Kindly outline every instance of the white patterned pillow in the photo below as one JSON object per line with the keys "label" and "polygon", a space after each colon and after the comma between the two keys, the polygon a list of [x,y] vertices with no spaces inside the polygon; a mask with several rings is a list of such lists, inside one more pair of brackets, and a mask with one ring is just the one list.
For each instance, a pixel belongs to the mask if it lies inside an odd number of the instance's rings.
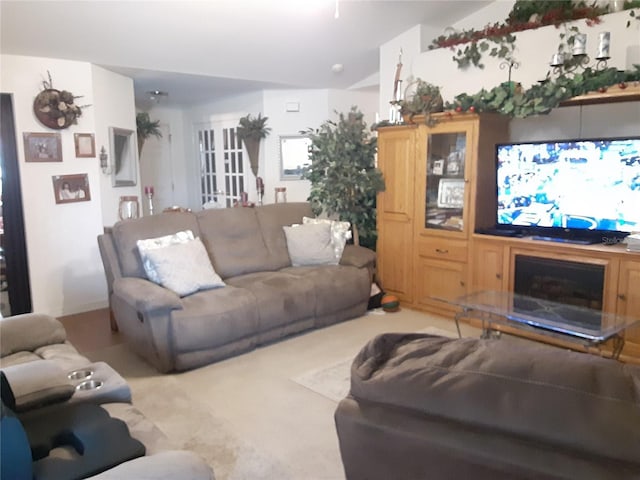
{"label": "white patterned pillow", "polygon": [[154,283],[161,284],[160,279],[153,263],[149,261],[147,252],[151,250],[165,247],[169,245],[180,243],[185,243],[195,239],[192,230],[178,231],[177,233],[160,237],[140,240],[137,241],[137,247],[141,257],[144,269],[148,279]]}
{"label": "white patterned pillow", "polygon": [[331,240],[331,229],[329,224],[325,223],[318,223],[316,224],[309,224],[286,226],[283,227],[286,236],[288,252],[293,266],[328,264],[337,264],[335,257],[334,249]]}
{"label": "white patterned pillow", "polygon": [[147,254],[159,276],[161,285],[173,291],[182,297],[200,290],[221,287],[226,285],[215,271],[212,265],[206,250],[201,240],[197,238],[185,243],[176,243],[163,247],[149,250]]}
{"label": "white patterned pillow", "polygon": [[336,264],[340,262],[347,240],[351,239],[352,236],[350,226],[351,228],[350,222],[316,218],[303,217],[303,224],[325,223],[330,225],[331,229],[331,239],[336,260]]}

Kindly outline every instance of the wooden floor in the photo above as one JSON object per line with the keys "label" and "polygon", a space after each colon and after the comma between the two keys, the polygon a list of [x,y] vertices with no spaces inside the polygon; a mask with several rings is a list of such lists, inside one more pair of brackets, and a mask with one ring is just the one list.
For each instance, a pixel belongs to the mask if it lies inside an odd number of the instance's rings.
{"label": "wooden floor", "polygon": [[117,332],[113,332],[110,327],[109,309],[104,309],[96,310],[62,317],[58,317],[66,329],[68,341],[73,344],[78,351],[82,353],[96,350],[124,342],[122,336]]}

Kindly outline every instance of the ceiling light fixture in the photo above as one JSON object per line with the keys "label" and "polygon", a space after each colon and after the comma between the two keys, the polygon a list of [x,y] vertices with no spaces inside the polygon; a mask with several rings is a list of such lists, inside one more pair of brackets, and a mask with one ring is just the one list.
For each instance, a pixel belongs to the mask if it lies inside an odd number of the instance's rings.
{"label": "ceiling light fixture", "polygon": [[338,19],[340,14],[339,11],[339,0],[336,0],[335,5],[335,9],[334,18],[337,19]]}
{"label": "ceiling light fixture", "polygon": [[162,98],[165,98],[169,96],[168,92],[159,90],[153,90],[145,92],[150,96],[149,97],[150,100],[155,101],[159,103]]}

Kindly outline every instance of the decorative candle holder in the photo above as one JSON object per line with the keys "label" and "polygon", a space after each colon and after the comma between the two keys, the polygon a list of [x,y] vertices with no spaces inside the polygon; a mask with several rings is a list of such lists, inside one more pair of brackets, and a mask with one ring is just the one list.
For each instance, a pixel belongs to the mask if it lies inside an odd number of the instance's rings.
{"label": "decorative candle holder", "polygon": [[576,34],[574,40],[572,50],[572,55],[577,56],[586,55],[586,50],[587,34]]}
{"label": "decorative candle holder", "polygon": [[262,206],[263,204],[264,190],[264,183],[262,177],[257,177],[256,180],[256,188],[258,196],[258,205]]}
{"label": "decorative candle holder", "polygon": [[147,197],[148,203],[149,215],[153,215],[154,213],[153,199],[154,195],[154,187],[152,186],[145,186],[144,189],[145,196]]}

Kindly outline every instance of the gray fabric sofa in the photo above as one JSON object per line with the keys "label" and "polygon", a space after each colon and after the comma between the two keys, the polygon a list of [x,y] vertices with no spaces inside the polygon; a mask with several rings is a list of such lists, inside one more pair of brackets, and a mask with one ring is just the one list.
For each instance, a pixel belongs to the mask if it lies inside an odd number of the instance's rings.
{"label": "gray fabric sofa", "polygon": [[336,407],[335,420],[347,479],[387,480],[444,479],[596,479],[627,480],[640,478],[640,367],[600,357],[518,339],[452,339],[421,334],[383,334],[371,340],[356,357],[352,365],[350,394]]}
{"label": "gray fabric sofa", "polygon": [[[102,394],[90,395],[75,389],[73,381],[67,378],[68,373],[94,366],[89,359],[79,353],[73,345],[67,341],[65,328],[57,319],[45,314],[25,314],[0,319],[0,365],[3,375],[11,373],[11,397],[19,393],[25,398],[25,387],[41,398],[40,403],[28,408],[22,408],[6,415],[8,409],[4,402],[7,391],[4,377],[2,388],[2,465],[2,479],[9,478],[49,479],[66,478],[69,471],[74,471],[73,460],[77,454],[65,447],[65,441],[61,436],[59,447],[43,457],[33,461],[28,444],[24,445],[25,431],[31,434],[39,428],[48,429],[53,422],[83,407],[92,407],[93,411],[104,410],[116,423],[124,422],[132,440],[144,445],[144,456],[120,463],[89,478],[106,480],[131,478],[154,480],[172,479],[213,480],[214,476],[211,468],[195,453],[176,449],[170,440],[158,428],[130,403],[120,401],[122,388],[118,388],[111,400]],[[50,363],[48,372],[52,372],[51,365],[58,366],[64,379],[72,384],[70,398],[61,401],[55,395],[62,390],[63,382],[57,379],[43,378],[43,373],[38,371],[42,366],[42,362]],[[69,438],[69,433],[83,427],[83,421],[79,416],[61,431]],[[95,445],[100,444],[93,439],[87,445],[96,457]],[[20,374],[32,378],[16,378],[16,371]],[[105,435],[100,431],[96,436],[99,441]],[[132,398],[127,385],[125,397]],[[102,452],[97,451],[98,460],[103,456]]]}
{"label": "gray fabric sofa", "polygon": [[[161,372],[178,371],[194,368],[252,349],[259,345],[313,328],[325,326],[365,314],[370,295],[375,256],[374,251],[348,244],[338,265],[292,266],[283,226],[301,223],[304,216],[313,217],[309,203],[284,203],[252,208],[215,209],[198,212],[171,212],[116,223],[109,232],[97,237],[106,275],[110,306],[118,328],[132,348]],[[202,240],[215,270],[226,283],[226,287],[200,291],[182,298],[174,292],[147,280],[136,241],[175,233],[189,229]]]}

